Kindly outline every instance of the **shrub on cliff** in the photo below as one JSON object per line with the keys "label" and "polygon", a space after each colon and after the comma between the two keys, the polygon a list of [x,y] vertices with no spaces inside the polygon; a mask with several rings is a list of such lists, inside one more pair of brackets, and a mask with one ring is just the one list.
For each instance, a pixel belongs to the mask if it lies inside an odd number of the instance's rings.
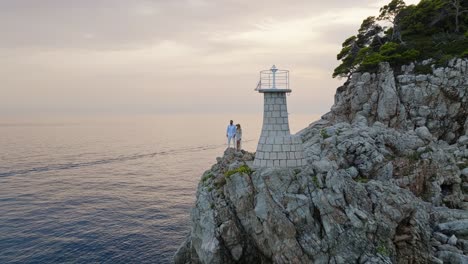
{"label": "shrub on cliff", "polygon": [[454,57],[468,57],[468,2],[460,0],[423,0],[417,5],[406,6],[402,0],[393,0],[388,4],[381,8],[379,16],[366,18],[362,23],[357,34],[348,38],[343,43],[341,52],[336,56],[342,63],[334,70],[333,77],[346,77],[357,71],[375,71],[379,63],[384,61],[388,62],[394,67],[409,63],[416,60],[435,59],[438,64],[443,64]]}

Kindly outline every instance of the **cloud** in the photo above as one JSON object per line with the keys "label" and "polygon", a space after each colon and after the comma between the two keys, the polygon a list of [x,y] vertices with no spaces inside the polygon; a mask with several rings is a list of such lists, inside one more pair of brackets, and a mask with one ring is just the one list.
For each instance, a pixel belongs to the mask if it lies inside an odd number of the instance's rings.
{"label": "cloud", "polygon": [[[94,1],[88,0],[74,1],[46,0],[42,1],[26,0],[0,1],[0,16],[2,21],[0,29],[3,33],[0,47],[71,48],[100,49],[110,49],[133,48],[168,39],[176,41],[191,41],[203,38],[213,32],[226,31],[241,34],[245,34],[253,28],[262,24],[269,27],[273,24],[290,23],[295,20],[299,22],[303,16],[318,15],[328,11],[332,13],[352,7],[351,1],[295,1],[294,4],[275,0],[266,2],[262,1],[206,0],[142,1],[106,0]],[[301,24],[291,24],[289,28],[302,28]],[[298,33],[291,37],[301,37]],[[361,1],[365,4],[373,1]],[[353,14],[348,13],[344,18]],[[283,31],[282,35],[288,33]]]}
{"label": "cloud", "polygon": [[35,108],[40,109],[120,109],[125,112],[132,107],[138,109],[163,109],[167,111],[190,108],[224,110],[218,102],[235,105],[237,101],[243,101],[248,109],[255,109],[256,98],[251,94],[259,71],[275,64],[291,70],[291,76],[298,99],[291,101],[298,104],[296,109],[325,112],[333,101],[333,93],[340,81],[331,79],[330,75],[337,63],[335,57],[343,40],[355,32],[363,19],[378,12],[375,1],[337,1],[298,0],[293,2],[275,0],[267,1],[235,0],[87,0],[73,1],[51,0],[18,0],[14,1],[0,1],[0,30],[2,34],[0,44],[0,80],[0,108],[17,109]]}

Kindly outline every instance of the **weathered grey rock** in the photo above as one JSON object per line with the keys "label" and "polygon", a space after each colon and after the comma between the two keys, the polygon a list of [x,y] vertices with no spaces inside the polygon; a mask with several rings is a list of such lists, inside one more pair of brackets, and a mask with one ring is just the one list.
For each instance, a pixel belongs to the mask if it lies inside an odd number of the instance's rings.
{"label": "weathered grey rock", "polygon": [[445,263],[456,264],[467,264],[468,262],[468,257],[463,255],[448,251],[440,251],[438,252],[437,253],[437,257],[440,259]]}
{"label": "weathered grey rock", "polygon": [[468,117],[467,117],[464,124],[465,134],[466,135],[468,135]]}
{"label": "weathered grey rock", "polygon": [[461,249],[464,253],[465,254],[467,254],[468,250],[468,240],[460,239],[458,239],[457,243],[457,247]]}
{"label": "weathered grey rock", "polygon": [[440,230],[440,232],[450,235],[454,234],[458,236],[464,236],[468,235],[468,219],[463,219],[465,220],[459,220],[443,223],[437,225],[437,230]]}
{"label": "weathered grey rock", "polygon": [[466,168],[465,168],[461,171],[461,175],[465,177],[466,178],[468,178],[468,167]]}
{"label": "weathered grey rock", "polygon": [[[294,263],[327,262],[346,263],[359,261],[364,251],[369,260],[373,259],[379,263],[391,263],[391,258],[408,259],[427,259],[430,249],[428,242],[430,238],[429,217],[426,206],[415,200],[411,192],[402,190],[395,186],[377,181],[370,182],[363,186],[347,177],[340,176],[333,164],[325,165],[318,163],[321,174],[316,174],[313,167],[296,171],[292,169],[263,169],[255,171],[251,175],[236,173],[230,176],[223,188],[223,195],[218,195],[208,186],[216,180],[207,180],[199,189],[196,207],[192,213],[192,220],[194,224],[191,235],[191,250],[187,249],[178,255],[176,259],[181,259],[189,252],[197,252],[193,254],[203,263],[221,263],[242,262],[249,258],[260,261],[279,263]],[[230,166],[221,159],[211,174],[217,174],[225,165],[227,170]],[[402,245],[401,249],[395,248],[392,237]],[[381,241],[379,245],[374,244],[374,239]],[[331,250],[335,252],[333,257],[328,254]],[[233,159],[231,165],[241,161]],[[390,258],[381,253],[392,254]]]}
{"label": "weathered grey rock", "polygon": [[435,138],[444,137],[443,139],[452,142],[462,135],[468,132],[468,124],[466,116],[468,115],[468,77],[466,71],[466,59],[459,65],[455,63],[453,67],[439,68],[435,69],[433,74],[423,75],[415,75],[409,72],[396,76],[387,64],[383,64],[376,75],[371,75],[364,82],[363,78],[364,74],[355,74],[344,88],[338,90],[335,99],[335,104],[330,115],[326,115],[327,120],[352,121],[360,114],[367,118],[359,122],[366,122],[370,125],[376,121],[381,121],[393,127],[408,129],[414,129],[415,127],[426,126]]}
{"label": "weathered grey rock", "polygon": [[350,176],[350,177],[355,178],[357,177],[359,173],[357,169],[353,166],[349,167],[346,171]]}
{"label": "weathered grey rock", "polygon": [[192,262],[192,257],[190,252],[191,248],[191,240],[189,235],[184,242],[180,245],[174,257],[174,262],[177,264],[193,263]]}
{"label": "weathered grey rock", "polygon": [[443,244],[446,244],[447,243],[449,238],[444,234],[438,232],[434,232],[433,235],[434,238],[438,241]]}
{"label": "weathered grey rock", "polygon": [[452,245],[446,244],[442,244],[444,245],[440,245],[436,248],[438,248],[438,251],[447,251],[459,254],[463,254],[463,252],[454,246]]}
{"label": "weathered grey rock", "polygon": [[454,235],[452,235],[448,240],[447,242],[449,245],[456,246],[457,242],[457,237]]}
{"label": "weathered grey rock", "polygon": [[[468,193],[468,182],[462,182],[462,187],[461,185],[462,189],[463,194],[464,193]],[[462,177],[462,181],[464,180]]]}
{"label": "weathered grey rock", "polygon": [[230,249],[230,252],[234,260],[237,261],[241,258],[243,251],[241,237],[241,232],[237,226],[232,220],[229,220],[225,222],[219,227],[220,233],[220,234],[227,248]]}
{"label": "weathered grey rock", "polygon": [[443,244],[439,241],[435,239],[431,239],[431,243],[432,247],[437,247]]}
{"label": "weathered grey rock", "polygon": [[432,216],[437,223],[443,223],[458,220],[468,219],[468,211],[464,210],[455,209],[451,209],[446,207],[436,207],[432,208]]}
{"label": "weathered grey rock", "polygon": [[468,196],[466,185],[468,181],[468,81],[468,60],[453,60],[447,67],[433,67],[433,74],[415,75],[413,65],[402,67],[403,74],[396,76],[388,64],[382,64],[377,73],[356,73],[337,91],[331,111],[296,135],[302,142],[307,163],[297,168],[266,168],[227,174],[245,165],[251,165],[254,155],[247,152],[226,151],[205,175],[197,189],[197,201],[191,213],[192,228],[190,234],[175,256],[176,263],[467,263],[468,215]]}
{"label": "weathered grey rock", "polygon": [[441,260],[433,256],[432,256],[429,263],[434,264],[443,264],[445,263]]}
{"label": "weathered grey rock", "polygon": [[383,121],[387,121],[396,114],[397,107],[398,103],[398,99],[393,71],[388,64],[381,64],[380,68],[379,79],[379,87],[381,90],[377,107],[377,114],[378,120]]}
{"label": "weathered grey rock", "polygon": [[428,141],[432,141],[433,139],[432,135],[429,131],[427,127],[423,126],[422,127],[418,127],[415,131],[418,136],[422,139]]}

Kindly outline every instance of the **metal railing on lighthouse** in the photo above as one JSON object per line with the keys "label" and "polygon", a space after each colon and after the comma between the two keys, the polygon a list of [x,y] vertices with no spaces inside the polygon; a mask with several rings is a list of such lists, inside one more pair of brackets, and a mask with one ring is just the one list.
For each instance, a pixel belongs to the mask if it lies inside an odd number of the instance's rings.
{"label": "metal railing on lighthouse", "polygon": [[278,70],[274,64],[269,70],[264,70],[260,72],[260,78],[256,88],[254,89],[257,91],[275,89],[285,90],[289,90],[289,71],[287,70]]}

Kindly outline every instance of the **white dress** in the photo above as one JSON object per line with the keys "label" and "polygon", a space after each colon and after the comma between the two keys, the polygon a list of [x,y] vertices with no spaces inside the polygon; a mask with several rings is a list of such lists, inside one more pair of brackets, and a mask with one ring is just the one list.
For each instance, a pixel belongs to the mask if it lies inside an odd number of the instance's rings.
{"label": "white dress", "polygon": [[239,141],[240,141],[239,144],[239,149],[242,149],[242,140],[241,142],[242,136],[242,129],[238,129],[236,133],[236,142]]}

